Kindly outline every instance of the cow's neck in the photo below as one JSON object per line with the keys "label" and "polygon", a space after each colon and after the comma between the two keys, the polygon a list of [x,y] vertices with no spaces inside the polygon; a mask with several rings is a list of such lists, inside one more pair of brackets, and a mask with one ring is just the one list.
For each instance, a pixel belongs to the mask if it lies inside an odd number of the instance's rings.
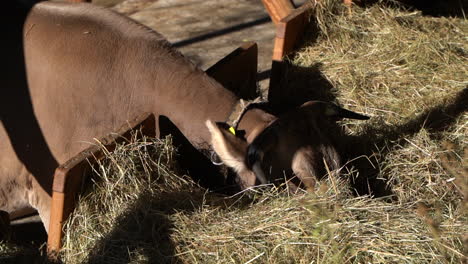
{"label": "cow's neck", "polygon": [[[154,107],[161,110],[158,112],[169,118],[195,147],[201,149],[208,149],[211,137],[205,123],[207,119],[217,122],[226,122],[234,109],[238,102],[239,98],[220,84],[200,70],[194,68],[178,65],[178,69],[177,74],[184,78],[167,78],[177,81],[164,86],[157,97],[161,98]],[[273,117],[262,110],[258,109],[251,109],[245,113],[238,125],[238,129],[245,130],[247,139],[249,140],[254,137],[253,135],[264,129],[271,121]]]}

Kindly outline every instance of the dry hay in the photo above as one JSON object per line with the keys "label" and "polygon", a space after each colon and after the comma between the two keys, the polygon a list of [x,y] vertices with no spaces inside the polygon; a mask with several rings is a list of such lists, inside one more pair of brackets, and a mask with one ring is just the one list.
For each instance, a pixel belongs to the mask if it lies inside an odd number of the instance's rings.
{"label": "dry hay", "polygon": [[[332,98],[346,107],[372,116],[372,121],[366,123],[349,121],[345,124],[353,142],[363,144],[362,150],[368,158],[360,158],[378,169],[378,177],[384,179],[391,190],[392,200],[352,195],[352,181],[366,176],[356,167],[350,166],[348,178],[328,178],[320,182],[316,193],[291,196],[278,189],[255,191],[253,200],[241,194],[231,197],[223,197],[207,192],[186,178],[181,178],[166,168],[154,183],[147,182],[148,172],[167,167],[163,161],[145,172],[126,172],[126,177],[114,175],[120,183],[130,181],[122,193],[104,204],[108,209],[114,217],[103,217],[104,208],[95,211],[83,207],[83,201],[70,222],[63,254],[68,264],[85,260],[110,262],[259,263],[460,263],[466,254],[463,244],[466,233],[466,187],[468,118],[466,111],[467,62],[466,21],[458,19],[422,17],[418,12],[407,12],[375,5],[366,9],[353,8],[351,16],[343,6],[331,1],[322,1],[317,13],[320,34],[290,58],[292,66],[290,78],[294,78],[294,67],[303,69],[319,67],[322,78],[330,83]],[[114,184],[107,182],[93,189],[107,189],[97,199],[105,202]],[[133,155],[116,153],[113,157],[127,158]],[[291,88],[302,80],[291,80]],[[137,183],[135,175],[140,175],[141,183]]]}
{"label": "dry hay", "polygon": [[[66,263],[100,262],[107,263],[457,263],[466,262],[468,233],[466,212],[467,200],[468,116],[466,111],[467,93],[467,22],[461,19],[423,17],[420,13],[394,9],[377,4],[364,9],[353,7],[351,15],[338,1],[321,0],[316,12],[319,34],[308,38],[299,52],[291,56],[290,87],[293,92],[299,86],[309,85],[309,80],[295,78],[294,71],[319,70],[321,79],[330,90],[320,93],[348,108],[373,116],[369,122],[346,121],[345,125],[355,149],[352,154],[361,162],[351,163],[343,178],[327,178],[318,183],[317,192],[292,196],[279,189],[254,190],[228,198],[208,192],[177,171],[170,141],[144,139],[121,146],[97,167],[93,182],[81,198],[77,209],[67,223],[62,258]],[[389,187],[391,197],[353,196],[353,183],[367,177],[369,168]]]}
{"label": "dry hay", "polygon": [[[319,65],[322,76],[331,84],[336,101],[348,108],[368,114],[372,117],[370,122],[347,122],[347,129],[357,142],[372,143],[372,154],[377,156],[380,176],[386,179],[400,202],[413,201],[418,197],[443,202],[452,202],[461,199],[459,186],[464,184],[458,175],[463,175],[467,165],[466,161],[468,126],[467,104],[468,96],[468,45],[467,41],[468,23],[463,19],[423,17],[419,12],[407,12],[375,5],[366,9],[353,8],[351,15],[335,1],[321,1],[322,7],[317,10],[317,21],[321,31],[316,44],[312,43],[307,45],[292,58],[293,64],[305,67]],[[458,173],[447,173],[447,167],[459,166]],[[447,155],[459,161],[458,165],[447,162]],[[458,185],[451,182],[454,178],[458,181]]]}

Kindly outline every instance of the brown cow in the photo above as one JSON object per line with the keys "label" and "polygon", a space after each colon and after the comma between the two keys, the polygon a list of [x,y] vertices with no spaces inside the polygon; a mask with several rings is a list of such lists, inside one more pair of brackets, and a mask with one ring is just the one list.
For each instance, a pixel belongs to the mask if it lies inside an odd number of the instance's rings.
{"label": "brown cow", "polygon": [[[332,170],[338,169],[340,165],[339,157],[331,141],[322,130],[322,123],[329,117],[349,117],[363,119],[367,117],[347,111],[332,104],[320,102],[310,102],[278,118],[258,108],[249,108],[238,118],[237,129],[245,131],[245,137],[235,136],[221,123],[237,117],[240,99],[204,73],[171,47],[161,35],[125,17],[106,9],[87,4],[74,4],[43,2],[35,6],[28,15],[23,30],[25,63],[28,87],[26,92],[17,92],[18,88],[8,87],[7,93],[13,94],[12,100],[24,100],[24,106],[9,104],[10,111],[3,114],[0,130],[0,209],[12,213],[31,206],[37,210],[47,230],[49,222],[52,178],[54,169],[93,143],[93,139],[107,134],[141,113],[147,112],[168,117],[180,130],[193,146],[201,150],[214,149],[225,164],[234,169],[238,174],[238,181],[243,189],[258,183],[265,183],[294,174],[302,180],[307,187],[313,187],[315,177],[323,172],[323,161],[327,162]],[[21,119],[32,115],[31,121]]]}

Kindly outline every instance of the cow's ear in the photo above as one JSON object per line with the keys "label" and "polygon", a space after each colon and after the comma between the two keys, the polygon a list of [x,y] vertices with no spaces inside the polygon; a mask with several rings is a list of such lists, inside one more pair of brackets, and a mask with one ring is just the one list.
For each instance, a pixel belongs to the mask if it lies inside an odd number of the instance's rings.
{"label": "cow's ear", "polygon": [[224,163],[226,165],[234,169],[238,173],[244,172],[247,168],[245,161],[247,150],[248,145],[246,141],[236,136],[226,124],[222,123],[215,123],[210,120],[206,120],[206,125],[211,135],[211,143],[214,150],[220,158]]}

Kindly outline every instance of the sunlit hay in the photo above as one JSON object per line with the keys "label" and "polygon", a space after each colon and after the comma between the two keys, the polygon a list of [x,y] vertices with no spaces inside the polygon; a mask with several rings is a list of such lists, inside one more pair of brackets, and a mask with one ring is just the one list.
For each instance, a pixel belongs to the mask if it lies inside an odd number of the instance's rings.
{"label": "sunlit hay", "polygon": [[[397,261],[398,255],[403,257],[397,262],[430,262],[447,261],[454,263],[465,259],[463,241],[468,230],[465,226],[467,219],[466,211],[468,142],[468,118],[466,102],[468,98],[468,63],[467,21],[462,19],[424,17],[418,12],[406,12],[401,9],[394,9],[377,4],[364,9],[353,5],[351,15],[338,1],[320,1],[317,11],[317,23],[321,31],[314,43],[307,44],[291,58],[293,64],[303,67],[312,67],[319,64],[322,76],[332,84],[337,101],[346,107],[372,116],[371,120],[366,122],[344,121],[347,131],[358,145],[351,148],[363,148],[362,153],[357,150],[355,154],[366,154],[378,172],[377,177],[385,180],[398,204],[389,204],[388,208],[396,207],[388,215],[392,231],[418,237],[407,241],[414,241],[412,248],[406,248],[398,241],[389,241],[385,244],[374,243],[373,254],[359,254],[363,259],[375,263],[375,256],[379,253]],[[386,239],[387,233],[375,234],[374,242]],[[372,230],[355,231],[366,238],[365,233]],[[427,210],[418,210],[419,214],[415,214],[414,210],[425,206]],[[363,219],[370,221],[373,217],[366,215]],[[355,169],[353,174],[359,174],[359,168]]]}
{"label": "sunlit hay", "polygon": [[[94,175],[89,186],[81,196],[76,209],[66,224],[66,231],[62,253],[63,260],[67,263],[81,263],[85,261],[104,261],[108,263],[130,260],[139,260],[141,247],[145,248],[145,253],[160,257],[165,255],[165,246],[152,244],[158,242],[158,231],[169,227],[160,226],[166,224],[165,214],[170,213],[178,205],[181,209],[190,208],[197,205],[190,205],[191,196],[196,198],[203,194],[199,188],[193,189],[196,185],[187,176],[179,176],[174,172],[173,161],[175,153],[170,138],[163,140],[157,140],[145,138],[137,141],[135,135],[132,141],[124,145],[118,145],[116,149],[95,167]],[[179,200],[169,200],[172,197]],[[175,197],[174,193],[180,194]]]}
{"label": "sunlit hay", "polygon": [[386,202],[366,197],[339,200],[309,194],[291,197],[281,196],[251,205],[248,209],[231,208],[226,211],[208,209],[189,216],[181,213],[174,219],[178,228],[174,236],[178,243],[179,258],[185,263],[225,263],[230,261],[243,263],[256,258],[259,263],[309,263],[313,260],[320,260],[326,263],[344,263],[348,262],[365,263],[408,263],[442,262],[446,260],[453,263],[459,261],[462,256],[460,239],[454,239],[463,228],[463,223],[461,218],[446,219],[443,223],[433,219],[432,215],[438,212],[431,209],[418,216],[416,203],[400,203],[390,204]]}
{"label": "sunlit hay", "polygon": [[293,60],[296,64],[305,67],[320,63],[322,72],[327,79],[338,91],[340,104],[384,118],[387,123],[396,124],[403,124],[432,106],[445,103],[453,96],[467,86],[468,68],[463,66],[468,62],[466,37],[467,27],[466,21],[460,19],[424,17],[418,12],[409,13],[375,5],[367,9],[354,8],[351,16],[338,1],[326,0],[319,1],[318,22],[320,30],[317,43],[311,43],[298,52]]}
{"label": "sunlit hay", "polygon": [[[365,9],[353,6],[350,14],[340,1],[320,0],[316,13],[320,30],[317,40],[303,44],[301,50],[291,57],[291,62],[306,71],[311,67],[320,70],[320,74],[331,86],[333,99],[345,107],[372,116],[370,121],[344,121],[347,133],[351,135],[353,158],[369,167],[367,173],[359,163],[349,162],[341,176],[328,176],[317,183],[315,192],[290,194],[287,189],[270,186],[250,189],[228,198],[205,190],[180,173],[174,163],[174,152],[169,140],[152,140],[145,138],[120,146],[96,167],[92,182],[81,196],[77,208],[66,225],[62,258],[65,263],[461,263],[466,262],[468,234],[467,222],[468,118],[466,110],[467,72],[467,22],[461,19],[424,17],[419,13],[393,9],[377,4]],[[377,197],[376,190],[367,195],[355,196],[353,180],[372,176],[383,180],[391,191],[388,197]]]}

